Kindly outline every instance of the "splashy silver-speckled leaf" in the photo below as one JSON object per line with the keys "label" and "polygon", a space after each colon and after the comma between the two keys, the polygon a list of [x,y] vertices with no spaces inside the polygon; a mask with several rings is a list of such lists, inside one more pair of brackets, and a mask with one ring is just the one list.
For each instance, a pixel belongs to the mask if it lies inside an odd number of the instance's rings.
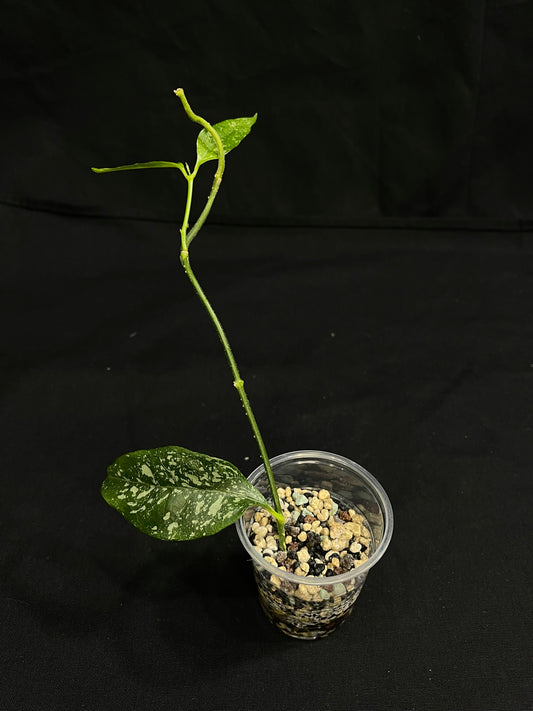
{"label": "splashy silver-speckled leaf", "polygon": [[109,468],[102,489],[103,498],[130,522],[144,533],[163,540],[190,540],[214,534],[236,521],[249,506],[263,506],[267,503],[262,495],[233,464],[217,458],[194,452],[178,446],[170,446],[147,450],[141,450],[120,456]]}

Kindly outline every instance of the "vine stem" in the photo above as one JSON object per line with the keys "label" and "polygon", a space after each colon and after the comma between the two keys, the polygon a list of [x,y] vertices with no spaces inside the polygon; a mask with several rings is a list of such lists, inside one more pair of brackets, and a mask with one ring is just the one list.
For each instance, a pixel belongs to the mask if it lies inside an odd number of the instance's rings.
{"label": "vine stem", "polygon": [[255,439],[258,445],[267,476],[275,508],[268,507],[269,512],[275,517],[277,523],[280,546],[282,550],[286,550],[285,533],[285,519],[282,511],[276,484],[266,448],[252,408],[244,387],[244,382],[242,378],[230,344],[223,327],[216,313],[196,277],[191,267],[189,255],[189,245],[197,234],[208,216],[217,193],[220,186],[225,167],[225,160],[224,149],[219,135],[210,123],[193,112],[185,96],[183,89],[177,89],[174,93],[178,96],[188,117],[193,121],[203,126],[212,136],[216,144],[218,156],[218,163],[209,197],[203,210],[193,227],[189,230],[189,221],[192,203],[193,188],[194,182],[199,166],[198,161],[192,173],[188,171],[185,176],[187,181],[187,195],[184,216],[180,232],[181,244],[180,261],[194,289],[205,308],[217,332],[227,358],[233,377],[233,383],[239,395]]}

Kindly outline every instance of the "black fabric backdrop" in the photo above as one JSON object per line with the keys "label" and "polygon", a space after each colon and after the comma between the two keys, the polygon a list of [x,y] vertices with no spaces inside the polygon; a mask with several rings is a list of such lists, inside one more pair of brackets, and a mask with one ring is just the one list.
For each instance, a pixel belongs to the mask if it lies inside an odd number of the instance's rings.
{"label": "black fabric backdrop", "polygon": [[[144,709],[346,711],[354,709],[522,711],[533,708],[531,657],[531,462],[533,453],[532,202],[532,2],[332,2],[112,2],[3,2],[0,26],[3,160],[0,176],[2,323],[1,625],[0,708],[5,711]],[[171,90],[183,85],[193,108],[213,121],[259,112],[252,135],[229,157],[225,180],[208,225],[192,247],[191,259],[231,338],[270,453],[310,448],[334,451],[358,461],[379,479],[391,496],[396,524],[390,549],[369,576],[351,619],[331,637],[313,644],[290,640],[270,626],[259,609],[251,571],[233,528],[204,541],[171,545],[142,536],[105,505],[98,492],[107,465],[125,451],[173,443],[229,459],[249,473],[259,460],[216,337],[178,264],[176,234],[185,191],[180,174],[165,170],[95,176],[88,167],[158,159],[194,161],[195,127],[189,124]],[[212,172],[206,167],[196,191],[208,190]]]}

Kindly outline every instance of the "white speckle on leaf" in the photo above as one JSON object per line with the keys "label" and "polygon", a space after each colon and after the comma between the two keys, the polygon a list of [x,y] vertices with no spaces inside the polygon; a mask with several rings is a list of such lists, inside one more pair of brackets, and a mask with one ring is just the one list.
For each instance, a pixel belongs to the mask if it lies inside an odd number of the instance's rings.
{"label": "white speckle on leaf", "polygon": [[191,482],[197,486],[201,486],[201,482],[196,475],[195,475],[190,472],[189,471],[186,475],[186,479],[187,477]]}
{"label": "white speckle on leaf", "polygon": [[220,509],[224,500],[224,498],[225,497],[221,496],[215,500],[211,505],[209,509],[208,514],[210,516],[214,516]]}
{"label": "white speckle on leaf", "polygon": [[130,508],[130,513],[132,514],[136,514],[146,510],[146,506],[144,505],[136,509]]}

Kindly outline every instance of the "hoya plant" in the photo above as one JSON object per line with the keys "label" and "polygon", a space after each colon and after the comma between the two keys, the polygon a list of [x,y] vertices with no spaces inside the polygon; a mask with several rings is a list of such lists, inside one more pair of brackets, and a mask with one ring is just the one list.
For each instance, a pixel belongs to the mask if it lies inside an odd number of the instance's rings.
{"label": "hoya plant", "polygon": [[[168,446],[122,454],[109,468],[101,490],[106,501],[142,532],[159,539],[176,541],[190,540],[214,534],[233,523],[251,506],[260,506],[276,519],[281,548],[285,548],[284,520],[276,485],[263,439],[244,387],[244,383],[228,339],[221,323],[193,271],[190,260],[190,246],[208,217],[221,183],[225,168],[225,155],[238,146],[251,130],[258,115],[229,119],[213,125],[192,110],[183,90],[179,88],[175,92],[188,118],[202,127],[196,142],[196,162],[192,170],[186,162],[156,161],[136,163],[109,168],[91,168],[97,173],[156,168],[178,169],[188,184],[183,219],[180,230],[180,261],[193,288],[206,309],[219,337],[232,373],[233,383],[241,400],[267,473],[271,494],[272,504],[249,482],[236,466],[219,458],[191,451],[181,446]],[[195,180],[201,166],[214,161],[216,165],[212,186],[202,211],[193,225],[189,225]]]}

